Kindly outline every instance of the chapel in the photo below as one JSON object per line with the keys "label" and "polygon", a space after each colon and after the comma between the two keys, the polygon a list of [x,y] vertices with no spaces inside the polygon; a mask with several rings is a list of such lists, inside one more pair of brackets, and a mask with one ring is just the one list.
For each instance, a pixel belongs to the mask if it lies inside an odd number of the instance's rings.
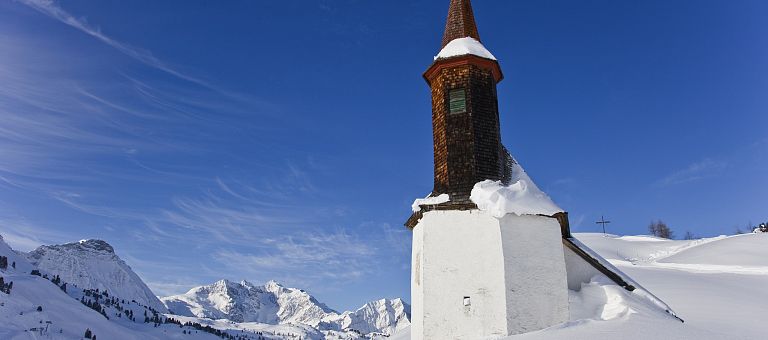
{"label": "chapel", "polygon": [[[499,60],[483,45],[470,0],[451,0],[439,53],[423,75],[431,91],[434,158],[434,188],[427,197],[414,202],[412,215],[406,223],[413,235],[411,289],[412,305],[411,336],[412,340],[431,339],[473,339],[511,335],[539,330],[569,321],[569,289],[575,291],[596,276],[603,275],[629,291],[640,289],[639,285],[571,236],[568,215],[540,190],[502,143],[500,128],[497,85],[504,77]],[[661,301],[653,297],[662,306],[672,313]]]}

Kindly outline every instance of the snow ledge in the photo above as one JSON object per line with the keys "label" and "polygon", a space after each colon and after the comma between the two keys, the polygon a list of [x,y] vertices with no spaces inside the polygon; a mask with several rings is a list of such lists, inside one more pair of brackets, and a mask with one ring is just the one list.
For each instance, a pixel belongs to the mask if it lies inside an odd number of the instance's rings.
{"label": "snow ledge", "polygon": [[450,201],[450,198],[448,194],[442,194],[435,197],[426,196],[428,197],[421,199],[416,199],[412,205],[412,212],[419,212],[422,205],[435,205],[445,203]]}

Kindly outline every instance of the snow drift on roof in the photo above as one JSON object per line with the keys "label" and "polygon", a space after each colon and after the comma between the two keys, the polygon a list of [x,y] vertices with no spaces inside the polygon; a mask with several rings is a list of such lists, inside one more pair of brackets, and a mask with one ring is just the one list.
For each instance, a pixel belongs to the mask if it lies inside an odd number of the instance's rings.
{"label": "snow drift on roof", "polygon": [[435,205],[443,203],[448,202],[450,199],[448,194],[442,194],[435,197],[426,196],[428,197],[421,199],[416,199],[412,205],[412,212],[416,212],[420,211],[422,205]]}
{"label": "snow drift on roof", "polygon": [[478,207],[481,210],[490,212],[495,217],[500,218],[508,214],[523,215],[545,215],[550,216],[564,211],[554,203],[547,194],[541,191],[516,161],[513,161],[511,169],[511,179],[510,184],[506,186],[499,181],[486,180],[476,184],[472,190],[470,198]]}
{"label": "snow drift on roof", "polygon": [[441,50],[435,58],[435,60],[465,55],[473,55],[492,60],[497,60],[479,41],[471,37],[466,37],[453,40]]}

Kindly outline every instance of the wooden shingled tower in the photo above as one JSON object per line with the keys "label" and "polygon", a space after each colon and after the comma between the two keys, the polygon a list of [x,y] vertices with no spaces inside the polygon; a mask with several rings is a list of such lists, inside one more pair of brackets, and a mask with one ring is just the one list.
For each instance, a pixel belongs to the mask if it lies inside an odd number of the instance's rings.
{"label": "wooden shingled tower", "polygon": [[[500,66],[496,60],[472,54],[466,54],[445,58],[437,58],[425,73],[424,77],[431,88],[434,147],[434,187],[432,195],[450,194],[450,203],[442,205],[440,209],[461,209],[474,208],[469,197],[474,184],[485,180],[504,180],[506,174],[505,165],[508,158],[500,140],[499,116],[496,85],[503,77]],[[442,43],[443,49],[457,39],[470,38],[479,41],[479,35],[470,0],[451,0],[450,7]]]}

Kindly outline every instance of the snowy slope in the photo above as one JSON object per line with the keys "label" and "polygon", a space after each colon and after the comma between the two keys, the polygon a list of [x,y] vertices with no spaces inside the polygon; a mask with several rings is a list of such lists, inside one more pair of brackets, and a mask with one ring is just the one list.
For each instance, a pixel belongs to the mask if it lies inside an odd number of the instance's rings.
{"label": "snowy slope", "polygon": [[[620,288],[602,276],[595,277],[591,283],[582,285],[581,291],[570,291],[570,322],[540,331],[506,338],[512,340],[567,339],[571,340],[618,339],[638,340],[653,339],[708,340],[730,339],[765,339],[768,332],[768,324],[762,320],[768,308],[768,234],[751,234],[686,241],[666,240],[648,236],[619,236],[596,234],[575,234],[576,238],[670,305],[686,323],[678,322],[642,297]],[[405,329],[389,339],[407,340],[410,330]]]}
{"label": "snowy slope", "polygon": [[[17,272],[29,273],[35,267],[28,263],[27,259],[11,249],[4,241],[2,235],[0,235],[0,256],[4,256],[8,258],[8,272]],[[14,262],[16,263],[15,270],[11,267]]]}
{"label": "snowy slope", "polygon": [[106,290],[122,299],[133,300],[162,312],[166,311],[165,307],[133,270],[122,260],[116,255],[112,246],[101,240],[85,240],[79,242],[60,245],[42,246],[28,254],[29,261],[43,272],[52,275],[59,275],[62,280],[81,288]]}
{"label": "snowy slope", "polygon": [[650,262],[664,258],[680,252],[687,249],[726,238],[725,236],[711,238],[691,240],[669,240],[647,235],[633,236],[625,236],[607,235],[596,233],[584,233],[576,235],[578,239],[605,258],[611,260],[617,260],[633,262]]}
{"label": "snowy slope", "polygon": [[213,284],[194,288],[185,294],[161,298],[171,312],[182,316],[215,319],[225,319],[239,323],[258,323],[274,325],[283,324],[303,324],[322,330],[334,330],[341,331],[354,330],[363,334],[376,333],[390,334],[409,325],[408,315],[411,308],[400,299],[389,300],[384,299],[368,303],[356,311],[339,313],[329,308],[304,291],[299,289],[285,287],[274,281],[269,282],[263,286],[254,285],[246,281],[238,283],[222,280]]}
{"label": "snowy slope", "polygon": [[730,266],[737,266],[742,267],[747,266],[768,267],[768,254],[766,240],[766,234],[746,234],[725,238],[717,242],[712,242],[695,247],[675,254],[660,260],[658,262],[669,263],[702,264]]}

